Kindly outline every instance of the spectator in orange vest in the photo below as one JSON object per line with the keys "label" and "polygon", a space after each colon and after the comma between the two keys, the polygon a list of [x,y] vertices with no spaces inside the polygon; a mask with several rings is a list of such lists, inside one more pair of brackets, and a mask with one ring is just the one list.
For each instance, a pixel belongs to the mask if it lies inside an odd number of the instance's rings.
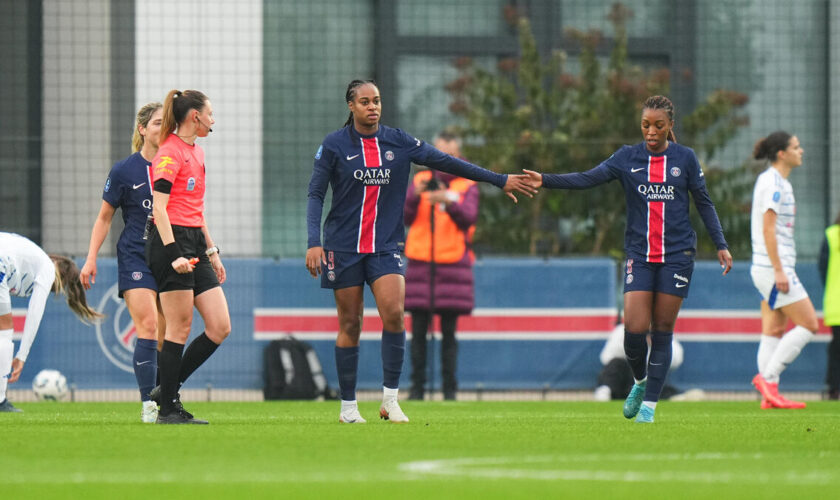
{"label": "spectator in orange vest", "polygon": [[[455,337],[458,316],[470,313],[474,305],[474,282],[472,268],[474,257],[471,246],[478,210],[479,191],[476,182],[441,172],[425,170],[416,174],[407,192],[404,212],[405,222],[409,227],[405,250],[407,258],[405,309],[411,312],[412,320],[411,360],[412,364],[410,399],[423,399],[425,394],[427,346],[426,338],[435,312],[439,315],[442,338],[441,364],[444,399],[455,400],[457,388],[456,374],[457,344]],[[461,138],[454,134],[442,131],[435,139],[434,147],[457,158],[461,156]]]}

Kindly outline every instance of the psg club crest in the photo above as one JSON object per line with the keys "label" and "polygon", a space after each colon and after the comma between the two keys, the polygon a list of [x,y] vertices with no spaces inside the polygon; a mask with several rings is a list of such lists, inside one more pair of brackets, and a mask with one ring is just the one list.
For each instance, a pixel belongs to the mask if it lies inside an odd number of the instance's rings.
{"label": "psg club crest", "polygon": [[131,276],[133,280],[137,281],[141,280],[143,276],[142,272],[132,272]]}
{"label": "psg club crest", "polygon": [[388,150],[387,152],[386,150],[385,156],[386,160],[391,161],[393,161],[394,157],[394,153],[392,151]]}
{"label": "psg club crest", "polygon": [[671,176],[675,177],[679,177],[681,173],[681,170],[677,167],[672,167],[670,170],[670,172]]}
{"label": "psg club crest", "polygon": [[336,275],[334,271],[331,270],[327,272],[327,277],[329,281],[335,281],[336,277]]}
{"label": "psg club crest", "polygon": [[105,294],[95,309],[106,316],[102,321],[95,323],[96,336],[101,349],[107,358],[116,366],[126,372],[133,373],[132,363],[134,348],[136,341],[136,330],[127,309],[126,304],[118,295],[118,285],[116,282]]}

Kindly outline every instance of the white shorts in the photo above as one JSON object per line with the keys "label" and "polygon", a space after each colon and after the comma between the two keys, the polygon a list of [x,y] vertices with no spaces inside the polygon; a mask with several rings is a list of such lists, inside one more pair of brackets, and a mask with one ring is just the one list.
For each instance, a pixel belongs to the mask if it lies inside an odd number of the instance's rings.
{"label": "white shorts", "polygon": [[8,284],[4,278],[0,278],[0,316],[12,313],[11,301]]}
{"label": "white shorts", "polygon": [[788,278],[789,282],[789,291],[786,293],[781,293],[776,288],[773,268],[761,267],[753,265],[750,271],[753,283],[756,288],[762,297],[767,302],[771,309],[777,309],[799,301],[809,297],[807,292],[796,274],[794,269],[784,268],[784,271]]}

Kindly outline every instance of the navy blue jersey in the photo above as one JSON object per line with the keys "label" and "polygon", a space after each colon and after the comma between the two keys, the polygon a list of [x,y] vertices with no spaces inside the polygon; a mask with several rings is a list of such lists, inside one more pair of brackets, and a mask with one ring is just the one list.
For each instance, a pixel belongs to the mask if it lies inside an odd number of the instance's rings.
{"label": "navy blue jersey", "polygon": [[115,208],[122,208],[122,217],[125,225],[117,244],[118,254],[133,253],[143,256],[145,243],[143,236],[146,220],[152,209],[152,191],[150,185],[150,163],[138,152],[115,164],[112,168],[106,181],[102,199]]}
{"label": "navy blue jersey", "polygon": [[[333,251],[368,253],[396,251],[399,242],[404,241],[403,209],[412,162],[468,179],[487,182],[502,188],[508,179],[506,175],[498,174],[443,153],[422,141],[414,138],[402,131],[381,125],[375,134],[368,136],[360,135],[351,124],[328,135],[316,153],[313,171],[309,186],[307,212],[308,248],[322,246]],[[321,245],[320,225],[324,199],[328,184],[332,190],[332,206],[324,224],[324,244]]]}
{"label": "navy blue jersey", "polygon": [[689,215],[689,191],[708,231],[718,250],[728,248],[713,204],[706,189],[704,175],[695,154],[690,148],[670,142],[666,150],[659,154],[652,154],[643,143],[630,146],[624,146],[595,168],[585,172],[565,174],[543,174],[543,183],[546,188],[575,189],[584,189],[618,179],[625,190],[627,218],[625,236],[625,248],[628,258],[641,259],[650,262],[668,262],[692,258],[696,248],[696,234],[690,224]]}

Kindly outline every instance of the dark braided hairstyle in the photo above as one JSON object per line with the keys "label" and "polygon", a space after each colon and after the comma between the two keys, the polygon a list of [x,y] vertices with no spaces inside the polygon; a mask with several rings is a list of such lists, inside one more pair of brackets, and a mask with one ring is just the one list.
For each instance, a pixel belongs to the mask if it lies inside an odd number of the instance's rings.
{"label": "dark braided hairstyle", "polygon": [[[655,95],[647,98],[643,105],[643,109],[664,110],[673,123],[675,111],[673,103],[667,97],[660,95]],[[667,139],[672,142],[676,142],[676,138],[672,127],[668,135]]]}
{"label": "dark braided hairstyle", "polygon": [[[377,85],[373,79],[364,80],[360,80],[356,79],[351,82],[348,86],[346,92],[346,102],[348,103],[352,102],[355,98],[357,89],[361,86],[367,84],[371,84],[375,86]],[[353,123],[353,114],[351,111],[347,120],[343,126],[347,126]]]}
{"label": "dark braided hairstyle", "polygon": [[755,159],[759,160],[765,159],[773,163],[777,158],[778,152],[786,150],[790,143],[792,135],[785,131],[780,130],[772,133],[756,142],[753,153]]}

